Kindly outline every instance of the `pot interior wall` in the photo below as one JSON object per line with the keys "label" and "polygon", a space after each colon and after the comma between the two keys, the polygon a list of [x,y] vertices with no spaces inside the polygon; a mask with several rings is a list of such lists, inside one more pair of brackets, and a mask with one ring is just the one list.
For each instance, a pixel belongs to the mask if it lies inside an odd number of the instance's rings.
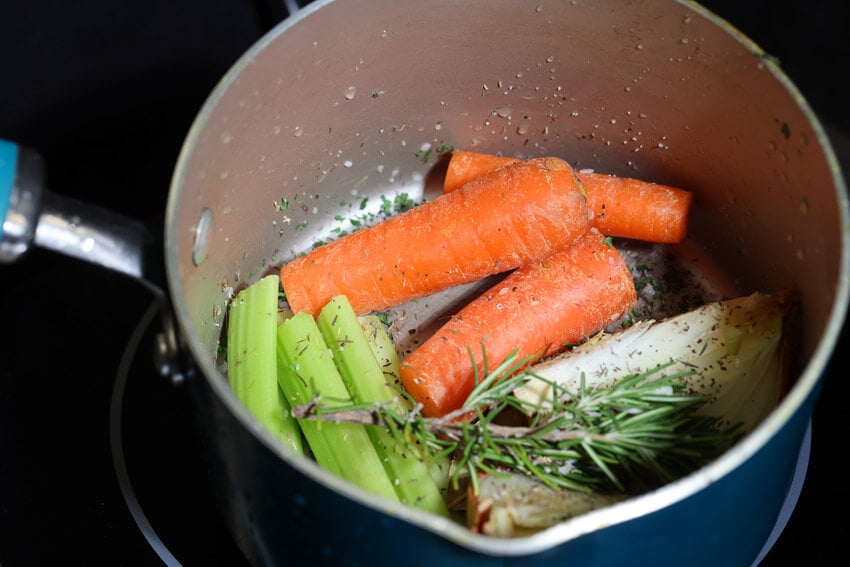
{"label": "pot interior wall", "polygon": [[[696,194],[690,235],[735,277],[740,291],[772,291],[789,283],[800,289],[804,311],[800,355],[805,361],[817,346],[832,309],[839,280],[841,230],[834,179],[818,132],[794,91],[758,49],[691,4],[660,2],[435,1],[424,3],[356,0],[314,4],[270,35],[238,63],[209,100],[189,138],[175,179],[169,210],[168,258],[175,294],[185,300],[185,314],[201,359],[214,357],[229,294],[271,267],[350,226],[344,220],[379,208],[380,198],[403,192],[416,199],[439,192],[441,149],[452,147],[521,156],[559,155],[575,166],[682,186]],[[198,221],[205,209],[211,211],[212,227],[205,260],[192,262]]]}

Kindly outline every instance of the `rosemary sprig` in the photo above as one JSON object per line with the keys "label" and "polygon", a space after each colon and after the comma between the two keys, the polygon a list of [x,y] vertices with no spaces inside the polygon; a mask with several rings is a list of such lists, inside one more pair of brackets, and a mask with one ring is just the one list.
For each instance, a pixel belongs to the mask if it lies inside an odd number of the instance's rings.
{"label": "rosemary sprig", "polygon": [[[699,416],[695,411],[706,402],[702,396],[687,394],[682,379],[687,373],[663,375],[664,366],[626,378],[610,388],[587,388],[582,378],[578,392],[571,392],[557,383],[551,383],[553,396],[543,405],[522,401],[511,393],[532,377],[542,379],[526,367],[530,359],[519,359],[513,353],[492,371],[485,366],[485,376],[476,385],[462,408],[438,419],[421,416],[421,405],[404,414],[388,403],[369,406],[325,404],[318,394],[310,404],[293,407],[295,417],[385,426],[396,439],[409,445],[421,459],[453,456],[452,485],[457,489],[462,478],[467,478],[477,492],[477,473],[520,474],[534,477],[551,487],[582,491],[598,490],[626,492],[650,488],[676,479],[698,468],[724,452],[740,438],[739,427],[719,430],[720,417]],[[518,411],[527,416],[527,425],[505,425],[502,418]]]}

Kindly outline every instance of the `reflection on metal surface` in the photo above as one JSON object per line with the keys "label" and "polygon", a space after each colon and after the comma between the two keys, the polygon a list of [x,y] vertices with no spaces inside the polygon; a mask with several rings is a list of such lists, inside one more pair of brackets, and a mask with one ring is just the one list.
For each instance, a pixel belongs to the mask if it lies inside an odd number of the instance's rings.
{"label": "reflection on metal surface", "polygon": [[8,159],[15,158],[16,164],[7,163],[4,168],[0,163],[0,170],[11,176],[8,184],[1,181],[9,192],[0,198],[8,198],[4,215],[0,216],[2,223],[0,234],[0,262],[12,262],[26,253],[32,243],[42,198],[44,178],[44,165],[40,155],[33,151],[4,141],[5,148],[14,148],[15,152],[7,151]]}
{"label": "reflection on metal surface", "polygon": [[139,222],[124,218],[109,211],[56,194],[44,192],[42,209],[35,230],[34,241],[38,246],[117,271],[139,279],[144,279],[143,250],[148,238],[147,229]]}
{"label": "reflection on metal surface", "polygon": [[208,208],[204,208],[193,231],[194,238],[192,252],[192,261],[195,266],[202,264],[206,258],[208,253],[213,225],[213,212]]}
{"label": "reflection on metal surface", "polygon": [[137,497],[132,484],[125,459],[122,435],[122,408],[125,388],[129,371],[139,345],[145,332],[161,308],[161,301],[153,300],[134,329],[121,359],[114,382],[110,407],[110,425],[109,429],[111,453],[115,472],[121,491],[130,513],[146,540],[162,561],[168,566],[179,566],[180,563],[163,542],[148,519]]}

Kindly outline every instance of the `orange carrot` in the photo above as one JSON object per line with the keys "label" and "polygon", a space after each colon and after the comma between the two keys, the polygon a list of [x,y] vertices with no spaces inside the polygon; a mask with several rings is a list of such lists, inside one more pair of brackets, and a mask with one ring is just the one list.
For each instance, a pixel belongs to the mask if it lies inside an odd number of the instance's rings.
{"label": "orange carrot", "polygon": [[469,181],[501,166],[517,161],[518,158],[498,156],[491,154],[468,151],[455,151],[450,159],[444,180],[443,191],[449,192],[460,187]]}
{"label": "orange carrot", "polygon": [[313,250],[282,266],[280,276],[291,310],[315,315],[335,295],[346,295],[358,315],[379,310],[497,273],[508,271],[543,258],[554,250],[570,244],[587,231],[588,214],[582,188],[569,165],[559,158],[539,158],[520,162],[488,172],[458,189],[370,227],[362,229]]}
{"label": "orange carrot", "polygon": [[598,230],[591,228],[575,243],[555,252],[544,260],[526,265],[511,273],[499,283],[463,308],[403,361],[400,367],[400,375],[403,385],[416,401],[422,404],[424,415],[434,417],[443,416],[461,407],[474,386],[476,372],[470,352],[475,356],[479,378],[483,371],[482,344],[491,369],[516,349],[520,358],[553,354],[571,343],[578,343],[623,316],[635,305],[636,293],[632,275],[617,250],[609,244]]}
{"label": "orange carrot", "polygon": [[[589,224],[607,235],[663,243],[679,243],[686,237],[689,212],[693,196],[691,192],[669,186],[628,178],[610,175],[577,171],[576,175],[586,187],[587,205],[592,214]],[[457,151],[451,156],[445,178],[443,192],[451,192],[472,179],[493,169],[518,161],[516,158],[504,157],[469,151]]]}
{"label": "orange carrot", "polygon": [[689,214],[693,196],[691,192],[669,186],[633,179],[598,173],[577,172],[578,177],[586,187],[588,209],[592,212],[591,225],[608,235],[660,243],[678,243],[683,241],[687,233]]}

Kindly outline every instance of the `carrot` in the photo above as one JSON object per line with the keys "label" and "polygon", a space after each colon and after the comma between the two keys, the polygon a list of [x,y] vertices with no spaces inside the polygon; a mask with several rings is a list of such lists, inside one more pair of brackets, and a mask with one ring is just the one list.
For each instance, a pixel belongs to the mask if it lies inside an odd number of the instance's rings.
{"label": "carrot", "polygon": [[470,180],[480,176],[489,171],[519,160],[515,158],[498,156],[491,154],[468,151],[455,151],[451,157],[445,175],[443,187],[443,192],[449,192],[460,187]]}
{"label": "carrot", "polygon": [[[482,347],[491,369],[516,349],[519,358],[544,356],[558,352],[568,344],[578,343],[620,318],[634,306],[636,294],[632,275],[617,250],[609,244],[598,230],[591,228],[576,242],[555,252],[544,260],[522,266],[462,309],[404,360],[399,369],[403,385],[415,400],[423,405],[423,415],[438,417],[459,409],[474,386],[476,373],[482,378],[483,366]],[[474,367],[471,354],[477,359]]]}
{"label": "carrot", "polygon": [[539,158],[520,162],[488,172],[458,189],[379,223],[337,239],[283,265],[280,271],[281,282],[291,310],[315,314],[336,295],[346,295],[358,315],[379,310],[494,274],[508,271],[543,258],[554,250],[572,243],[588,229],[588,214],[582,189],[569,165],[559,158]]}
{"label": "carrot", "polygon": [[[575,173],[586,188],[587,205],[592,214],[590,225],[597,228],[606,235],[630,238],[661,243],[678,243],[684,239],[687,232],[688,216],[693,196],[691,192],[668,186],[635,179],[597,173],[579,171]],[[453,191],[472,179],[493,169],[518,161],[516,158],[504,157],[469,151],[457,151],[451,157],[445,177],[443,189],[444,193]]]}
{"label": "carrot", "polygon": [[590,224],[608,236],[615,236],[660,243],[678,243],[683,241],[687,233],[689,213],[693,197],[691,192],[665,185],[599,173],[577,172],[579,178],[587,190],[587,205],[592,214]]}

